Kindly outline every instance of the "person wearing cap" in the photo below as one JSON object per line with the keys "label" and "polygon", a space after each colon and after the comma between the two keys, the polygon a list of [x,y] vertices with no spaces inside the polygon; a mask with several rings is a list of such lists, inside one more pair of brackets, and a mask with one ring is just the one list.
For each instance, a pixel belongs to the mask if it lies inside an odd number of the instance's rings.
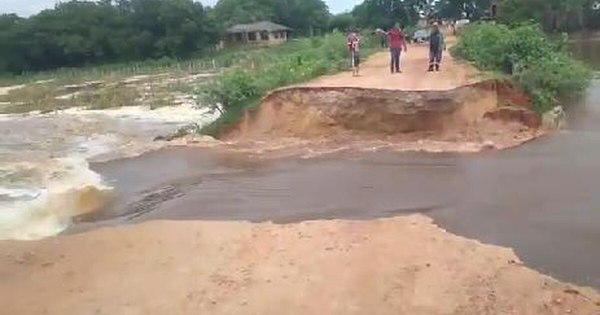
{"label": "person wearing cap", "polygon": [[429,38],[430,49],[429,52],[429,65],[428,72],[439,71],[440,69],[442,58],[442,53],[446,50],[446,46],[444,36],[440,30],[437,22],[433,23]]}

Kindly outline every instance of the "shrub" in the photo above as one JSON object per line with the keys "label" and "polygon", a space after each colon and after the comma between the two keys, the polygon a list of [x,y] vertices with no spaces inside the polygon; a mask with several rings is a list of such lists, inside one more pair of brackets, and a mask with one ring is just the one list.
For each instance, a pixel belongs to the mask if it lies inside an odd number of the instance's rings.
{"label": "shrub", "polygon": [[[221,117],[214,123],[204,128],[203,133],[217,135],[222,126],[236,121],[247,108],[257,104],[258,100],[269,91],[284,86],[306,81],[319,76],[340,70],[348,66],[349,61],[345,38],[343,34],[335,32],[324,36],[294,41],[282,46],[251,52],[245,58],[245,62],[240,62],[228,69],[220,76],[212,82],[200,88],[198,92],[203,103],[210,104],[216,110],[221,111]],[[377,41],[365,34],[362,39],[361,46],[361,53],[364,58],[374,51],[377,46]]]}
{"label": "shrub", "polygon": [[534,102],[534,108],[540,112],[544,112],[558,103],[560,99],[579,93],[587,87],[592,77],[592,72],[582,63],[570,57],[566,49],[566,37],[556,40],[551,40],[546,36],[538,25],[532,24],[519,25],[511,28],[505,25],[489,23],[478,23],[466,27],[457,44],[452,50],[453,55],[471,62],[480,69],[500,72],[510,75],[514,81],[530,95]]}
{"label": "shrub", "polygon": [[204,96],[204,100],[212,104],[219,104],[226,109],[232,107],[239,106],[247,101],[256,97],[259,93],[259,86],[256,85],[255,79],[248,71],[241,69],[238,70],[225,72],[218,80],[203,87],[202,94]]}

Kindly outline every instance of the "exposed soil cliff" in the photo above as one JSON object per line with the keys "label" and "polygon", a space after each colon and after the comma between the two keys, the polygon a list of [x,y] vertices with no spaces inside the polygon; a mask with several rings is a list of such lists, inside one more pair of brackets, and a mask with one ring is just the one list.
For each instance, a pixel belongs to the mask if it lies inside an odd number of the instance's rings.
{"label": "exposed soil cliff", "polygon": [[311,139],[344,137],[361,138],[376,138],[399,142],[422,140],[444,141],[459,144],[469,142],[475,142],[498,148],[512,147],[535,137],[540,123],[537,115],[529,109],[529,99],[522,93],[507,83],[487,81],[447,90],[412,91],[346,87],[293,87],[276,90],[265,97],[260,108],[247,112],[241,122],[224,131],[221,138],[227,140],[247,140],[289,138]]}

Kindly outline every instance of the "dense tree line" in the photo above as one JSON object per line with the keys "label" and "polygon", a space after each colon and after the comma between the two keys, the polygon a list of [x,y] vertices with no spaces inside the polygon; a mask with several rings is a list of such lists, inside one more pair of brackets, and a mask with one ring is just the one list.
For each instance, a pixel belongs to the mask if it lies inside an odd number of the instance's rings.
{"label": "dense tree line", "polygon": [[366,0],[361,4],[355,7],[350,14],[345,13],[332,17],[330,24],[331,28],[341,29],[353,25],[358,27],[385,28],[397,23],[405,25],[414,25],[420,16],[456,20],[465,18],[473,21],[492,18],[492,5],[497,4],[498,19],[503,23],[514,24],[529,21],[539,22],[547,31],[567,31],[585,29],[600,29],[600,0],[456,0]]}
{"label": "dense tree line", "polygon": [[206,48],[214,44],[218,37],[217,25],[202,5],[191,0],[103,0],[98,2],[74,1],[58,4],[54,9],[46,10],[29,18],[21,18],[14,15],[0,15],[0,72],[19,73],[25,71],[38,70],[66,66],[76,66],[92,63],[112,61],[137,60],[149,58],[172,57],[184,57],[189,54]]}
{"label": "dense tree line", "polygon": [[117,0],[83,1],[76,0],[59,4],[53,9],[45,10],[26,19],[12,14],[0,15],[0,73],[19,73],[61,67],[81,66],[85,64],[167,57],[172,58],[183,58],[215,47],[225,29],[233,24],[268,19],[293,28],[295,33],[301,35],[312,34],[327,30],[330,15],[326,4],[321,0],[220,0],[214,9],[204,7],[199,2],[192,0]]}
{"label": "dense tree line", "polygon": [[[365,0],[363,3],[355,7],[351,13],[353,23],[361,27],[373,27],[385,28],[389,27],[396,23],[399,23],[406,26],[415,25],[421,17],[452,19],[457,20],[463,18],[475,20],[485,17],[489,10],[492,0]],[[333,18],[334,25],[348,23],[347,16],[342,14]]]}
{"label": "dense tree line", "polygon": [[[324,0],[219,0],[214,8],[205,7],[195,0],[110,0],[88,1],[74,0],[58,4],[54,9],[46,10],[28,18],[19,17],[13,14],[0,15],[0,73],[17,73],[69,66],[80,66],[86,64],[168,57],[173,58],[183,58],[215,47],[227,27],[237,23],[247,23],[262,20],[269,20],[291,27],[295,36],[315,35],[331,29],[345,30],[352,27],[387,28],[397,22],[407,26],[415,24],[422,15],[451,19],[467,18],[475,20],[487,17],[493,0],[366,0],[349,12],[331,16]],[[600,0],[501,0],[498,19],[506,23],[515,23],[531,20],[537,21],[552,31],[573,30],[585,28],[600,28]]]}
{"label": "dense tree line", "polygon": [[600,1],[594,0],[504,0],[499,9],[499,19],[505,23],[517,23],[525,21],[532,20],[539,22],[548,31],[568,31],[584,29],[600,29]]}
{"label": "dense tree line", "polygon": [[330,16],[329,10],[324,1],[320,0],[220,0],[215,7],[215,15],[219,21],[226,21],[226,26],[239,23],[248,23],[263,20],[268,20],[282,24],[293,29],[296,36],[311,35],[327,30]]}
{"label": "dense tree line", "polygon": [[353,9],[352,14],[357,24],[363,27],[384,28],[388,28],[396,23],[400,23],[404,25],[414,25],[418,20],[421,12],[430,9],[433,1],[429,0],[365,0],[364,2]]}
{"label": "dense tree line", "polygon": [[490,9],[492,4],[492,0],[441,0],[434,4],[434,11],[436,15],[443,18],[456,20],[464,18],[471,20],[478,20],[490,16]]}
{"label": "dense tree line", "polygon": [[[355,7],[351,13],[352,23],[360,27],[383,28],[389,27],[396,23],[399,23],[406,26],[415,25],[421,17],[452,19],[456,20],[464,18],[475,20],[483,18],[489,15],[489,10],[493,0],[365,0],[363,3]],[[350,23],[347,14],[342,14],[332,18],[332,26],[343,25]]]}

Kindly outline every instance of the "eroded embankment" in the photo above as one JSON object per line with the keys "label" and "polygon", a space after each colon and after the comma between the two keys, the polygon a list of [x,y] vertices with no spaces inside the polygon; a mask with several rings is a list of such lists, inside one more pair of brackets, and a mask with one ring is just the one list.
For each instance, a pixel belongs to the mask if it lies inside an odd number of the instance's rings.
{"label": "eroded embankment", "polygon": [[276,90],[265,97],[258,109],[247,112],[241,121],[223,131],[220,138],[227,140],[260,140],[292,137],[306,139],[345,137],[385,139],[394,142],[420,141],[427,140],[459,144],[473,143],[500,148],[511,147],[532,139],[539,135],[540,118],[530,109],[529,99],[510,84],[493,81],[486,81],[449,90],[431,91],[413,91],[359,88],[355,87],[290,87]]}

